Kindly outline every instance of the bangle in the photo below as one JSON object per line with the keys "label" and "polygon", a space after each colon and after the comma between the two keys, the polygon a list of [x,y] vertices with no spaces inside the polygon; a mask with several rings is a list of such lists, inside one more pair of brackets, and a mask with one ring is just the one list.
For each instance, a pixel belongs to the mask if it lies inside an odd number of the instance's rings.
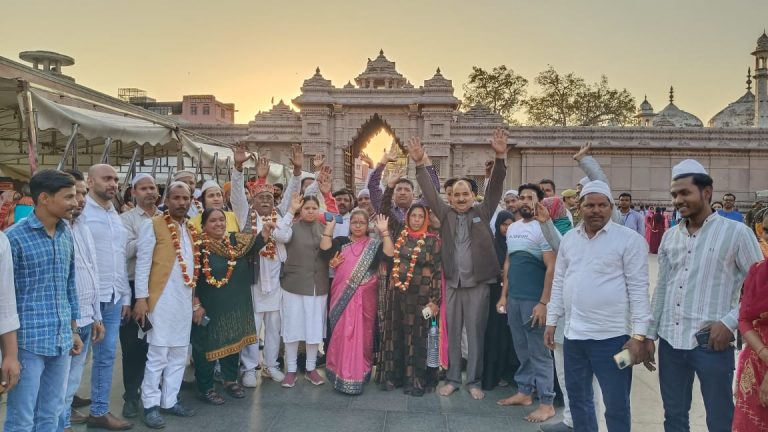
{"label": "bangle", "polygon": [[330,235],[325,233],[321,234],[325,237],[332,238],[332,235]]}
{"label": "bangle", "polygon": [[757,351],[757,355],[759,359],[761,355],[763,351],[763,350],[768,349],[768,346],[766,345],[765,345]]}
{"label": "bangle", "polygon": [[385,231],[387,232],[383,232],[382,231],[381,236],[388,236],[390,235],[389,231]]}
{"label": "bangle", "polygon": [[539,304],[546,306],[547,306],[547,303],[541,302],[543,301],[539,301]]}
{"label": "bangle", "polygon": [[645,336],[637,334],[633,334],[635,335],[632,335],[632,338],[641,342],[644,342],[646,338]]}

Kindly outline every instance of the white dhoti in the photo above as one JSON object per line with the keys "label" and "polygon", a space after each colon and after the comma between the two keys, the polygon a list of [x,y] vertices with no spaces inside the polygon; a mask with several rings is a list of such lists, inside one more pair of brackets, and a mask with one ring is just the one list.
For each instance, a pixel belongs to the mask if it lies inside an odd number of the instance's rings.
{"label": "white dhoti", "polygon": [[285,343],[304,341],[308,344],[318,344],[322,342],[326,332],[326,311],[327,295],[313,296],[307,296],[295,294],[282,290],[282,336]]}

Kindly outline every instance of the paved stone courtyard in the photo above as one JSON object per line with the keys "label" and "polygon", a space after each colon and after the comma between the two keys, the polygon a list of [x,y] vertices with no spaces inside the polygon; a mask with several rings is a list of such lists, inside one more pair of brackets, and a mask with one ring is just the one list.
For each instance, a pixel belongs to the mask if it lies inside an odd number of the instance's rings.
{"label": "paved stone courtyard", "polygon": [[[222,406],[209,406],[195,398],[196,392],[191,389],[182,390],[181,399],[198,411],[194,418],[178,418],[166,416],[166,431],[173,432],[210,431],[318,431],[389,431],[416,432],[447,431],[456,432],[513,431],[517,432],[538,431],[540,426],[528,423],[523,418],[534,407],[501,407],[496,405],[496,401],[511,394],[514,388],[499,388],[487,393],[486,400],[474,401],[464,389],[447,398],[432,393],[421,397],[406,396],[400,389],[390,392],[381,391],[373,384],[368,384],[362,396],[350,397],[336,392],[327,385],[316,387],[301,378],[294,389],[285,389],[270,380],[265,380],[259,388],[247,391],[246,399],[236,400],[225,396],[227,403]],[[635,367],[632,395],[633,430],[644,432],[663,432],[663,412],[659,394],[658,376],[640,367]],[[698,388],[696,386],[691,417],[691,431],[705,431],[705,415]],[[119,361],[115,373],[111,410],[119,415],[122,405],[122,388]],[[651,285],[655,286],[656,258],[650,255]],[[89,396],[89,376],[87,372],[79,395]],[[148,431],[138,418],[134,431]],[[0,406],[0,420],[5,418],[5,401]],[[558,408],[558,415],[553,421],[560,421],[562,408]],[[75,426],[76,431],[86,431],[85,426]]]}

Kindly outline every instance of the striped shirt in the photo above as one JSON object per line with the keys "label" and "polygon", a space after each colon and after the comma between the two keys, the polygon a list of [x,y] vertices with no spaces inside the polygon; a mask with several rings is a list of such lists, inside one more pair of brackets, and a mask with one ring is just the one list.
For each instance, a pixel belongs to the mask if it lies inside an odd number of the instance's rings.
{"label": "striped shirt", "polygon": [[19,348],[43,356],[58,356],[68,353],[73,343],[71,321],[80,318],[75,279],[74,245],[71,232],[63,220],[58,222],[54,236],[49,236],[40,220],[33,214],[9,228],[6,232],[11,248],[14,267],[14,277],[17,306],[20,322],[20,327],[17,334]]}
{"label": "striped shirt", "polygon": [[19,320],[16,305],[14,282],[13,264],[10,244],[4,233],[0,230],[0,335],[19,329]]}
{"label": "striped shirt", "polygon": [[109,303],[127,305],[131,305],[131,294],[126,267],[126,248],[128,240],[128,232],[115,208],[110,201],[109,210],[102,207],[90,196],[86,196],[86,203],[80,218],[82,223],[90,229],[93,238],[99,240],[95,244],[99,275],[99,301]]}
{"label": "striped shirt", "polygon": [[75,281],[78,297],[80,317],[77,321],[77,327],[84,327],[94,322],[102,320],[99,298],[99,277],[97,269],[96,251],[93,238],[90,231],[81,220],[76,220],[70,223],[74,243],[75,253]]}
{"label": "striped shirt", "polygon": [[762,255],[754,235],[746,225],[725,218],[713,212],[695,234],[689,235],[685,219],[664,234],[658,254],[659,268],[658,280],[652,303],[653,317],[648,336],[664,338],[673,348],[690,350],[698,346],[694,334],[719,320],[734,332],[738,325],[738,306],[741,286],[751,265],[761,260]]}

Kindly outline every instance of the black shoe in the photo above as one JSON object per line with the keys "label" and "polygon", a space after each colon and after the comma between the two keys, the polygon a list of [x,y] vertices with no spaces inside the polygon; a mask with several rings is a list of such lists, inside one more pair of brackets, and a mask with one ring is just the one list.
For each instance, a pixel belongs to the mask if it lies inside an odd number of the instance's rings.
{"label": "black shoe", "polygon": [[181,402],[177,402],[172,408],[168,409],[161,408],[161,412],[165,413],[180,417],[191,417],[195,415],[195,410],[191,408],[187,408],[182,405]]}
{"label": "black shoe", "polygon": [[159,411],[159,407],[156,406],[148,409],[144,409],[144,417],[143,421],[147,427],[154,429],[161,429],[165,427],[165,422]]}
{"label": "black shoe", "polygon": [[125,418],[136,418],[139,414],[139,404],[138,400],[125,400],[122,411],[122,416]]}

